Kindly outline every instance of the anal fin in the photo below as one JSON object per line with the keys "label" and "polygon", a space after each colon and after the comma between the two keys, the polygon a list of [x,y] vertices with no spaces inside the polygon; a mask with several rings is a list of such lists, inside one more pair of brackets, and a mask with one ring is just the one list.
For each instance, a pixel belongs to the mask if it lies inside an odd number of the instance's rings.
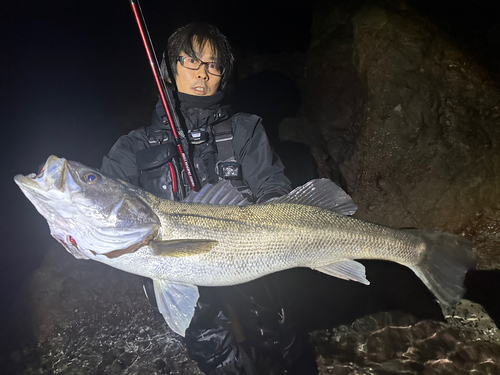
{"label": "anal fin", "polygon": [[365,269],[364,265],[356,261],[350,260],[341,261],[329,264],[325,266],[313,269],[318,271],[337,278],[359,282],[368,286],[370,283],[366,278]]}

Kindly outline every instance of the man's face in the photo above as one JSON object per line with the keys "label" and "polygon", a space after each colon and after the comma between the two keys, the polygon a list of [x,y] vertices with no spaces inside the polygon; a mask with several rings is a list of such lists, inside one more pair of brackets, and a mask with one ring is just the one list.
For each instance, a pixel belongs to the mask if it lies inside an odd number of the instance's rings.
{"label": "man's face", "polygon": [[[191,70],[183,67],[178,60],[177,65],[176,85],[179,92],[192,95],[201,96],[210,96],[216,93],[221,81],[221,77],[214,75],[208,73],[206,65],[202,65],[198,70]],[[198,45],[193,46],[196,53],[196,57],[203,62],[215,62],[215,57],[212,52],[211,47],[207,42],[201,52]],[[187,54],[182,50],[180,56],[187,56]]]}

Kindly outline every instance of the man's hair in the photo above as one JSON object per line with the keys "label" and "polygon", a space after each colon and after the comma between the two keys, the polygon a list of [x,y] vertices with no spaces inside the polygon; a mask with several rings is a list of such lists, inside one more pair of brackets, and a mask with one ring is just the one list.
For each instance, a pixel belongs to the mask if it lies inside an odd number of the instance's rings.
{"label": "man's hair", "polygon": [[234,61],[234,57],[232,53],[230,45],[226,37],[215,27],[211,25],[205,24],[192,23],[178,29],[168,38],[168,56],[171,72],[174,78],[177,74],[177,58],[183,50],[189,57],[197,58],[193,45],[198,46],[202,49],[208,44],[212,49],[212,51],[215,56],[215,63],[224,66],[224,73],[221,79],[220,89],[224,89],[232,73]]}

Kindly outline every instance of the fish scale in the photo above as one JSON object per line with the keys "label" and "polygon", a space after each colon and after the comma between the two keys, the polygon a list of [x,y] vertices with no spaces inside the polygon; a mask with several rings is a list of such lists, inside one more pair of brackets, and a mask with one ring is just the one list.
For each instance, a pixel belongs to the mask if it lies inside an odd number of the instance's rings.
{"label": "fish scale", "polygon": [[[455,304],[464,293],[463,281],[466,271],[476,266],[472,244],[464,238],[446,233],[394,229],[350,217],[356,208],[350,197],[328,179],[313,180],[284,196],[264,204],[245,205],[227,180],[190,195],[186,202],[175,202],[161,199],[123,181],[111,178],[79,163],[51,156],[46,162],[44,172],[38,175],[16,176],[15,181],[27,197],[47,220],[52,234],[71,254],[80,259],[92,259],[128,272],[152,278],[159,310],[173,331],[183,335],[191,320],[198,297],[197,286],[223,286],[243,283],[271,273],[295,267],[308,267],[332,276],[368,284],[364,266],[355,259],[377,259],[395,262],[410,267],[443,304]],[[232,206],[203,203],[217,201],[217,197],[234,202]]]}
{"label": "fish scale", "polygon": [[[281,203],[258,206],[254,205],[245,207],[196,205],[168,202],[153,197],[157,202],[152,204],[152,209],[161,220],[163,231],[162,240],[169,240],[173,238],[198,239],[212,239],[220,243],[210,253],[186,259],[176,260],[175,264],[166,264],[165,268],[176,268],[187,262],[194,275],[176,281],[208,286],[229,285],[248,281],[266,274],[294,267],[305,267],[318,268],[336,261],[346,259],[376,259],[391,260],[408,266],[417,265],[424,250],[423,242],[418,236],[339,215],[333,212],[314,207],[291,204],[284,207]],[[204,263],[217,265],[208,273]],[[234,269],[245,270],[235,275]]]}

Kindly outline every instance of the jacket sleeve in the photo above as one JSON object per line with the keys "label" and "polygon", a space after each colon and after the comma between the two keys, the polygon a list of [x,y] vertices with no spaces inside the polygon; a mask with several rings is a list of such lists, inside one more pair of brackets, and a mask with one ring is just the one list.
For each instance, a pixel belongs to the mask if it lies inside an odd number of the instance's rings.
{"label": "jacket sleeve", "polygon": [[257,203],[264,202],[272,198],[287,194],[291,189],[291,183],[284,174],[284,167],[276,153],[272,150],[260,118],[254,115],[236,114],[233,118],[233,147],[237,161],[241,164],[242,170],[242,176],[244,181],[252,191],[256,199]]}
{"label": "jacket sleeve", "polygon": [[103,157],[103,161],[100,170],[103,173],[112,177],[118,178],[131,183],[137,186],[139,183],[139,171],[136,162],[136,153],[145,148],[145,135],[144,128],[141,128],[133,131],[127,135],[121,136],[113,146],[107,155]]}

